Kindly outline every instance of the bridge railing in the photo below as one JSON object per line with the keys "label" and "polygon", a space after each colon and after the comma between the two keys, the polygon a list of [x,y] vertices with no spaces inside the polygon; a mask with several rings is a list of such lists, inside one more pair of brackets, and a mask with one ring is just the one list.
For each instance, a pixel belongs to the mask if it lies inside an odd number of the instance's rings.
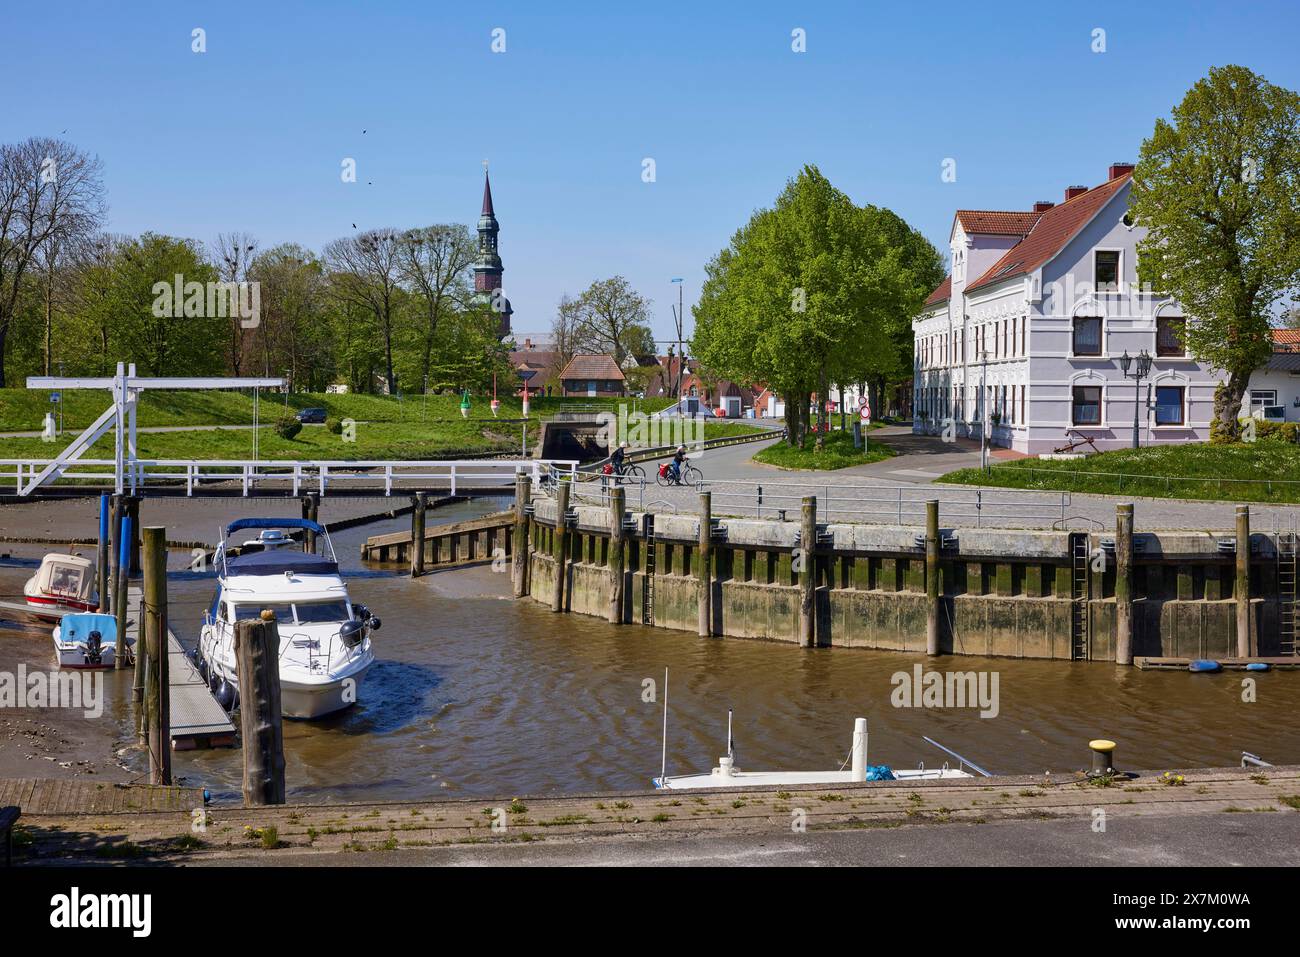
{"label": "bridge railing", "polygon": [[[410,488],[447,489],[449,494],[457,494],[458,489],[500,486],[504,491],[512,486],[516,474],[525,473],[537,484],[544,474],[576,475],[577,460],[518,459],[464,460],[316,460],[312,461],[141,459],[126,463],[128,473],[124,485],[138,492],[152,486],[184,486],[189,497],[205,483],[239,483],[243,495],[249,495],[260,486],[271,484],[297,495],[304,491],[317,491],[324,497],[331,487],[358,486],[381,488],[386,496]],[[61,476],[61,481],[91,484],[115,482],[115,460],[83,459],[70,464]],[[25,484],[49,464],[50,459],[0,459],[0,487],[5,487],[10,476],[19,495]]]}

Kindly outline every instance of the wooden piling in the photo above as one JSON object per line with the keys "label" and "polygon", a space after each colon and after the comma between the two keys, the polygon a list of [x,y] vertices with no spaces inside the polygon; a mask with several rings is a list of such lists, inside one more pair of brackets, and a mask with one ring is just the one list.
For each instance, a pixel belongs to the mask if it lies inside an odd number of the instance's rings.
{"label": "wooden piling", "polygon": [[236,622],[235,645],[238,675],[243,763],[242,791],[245,807],[285,803],[285,788],[281,699],[278,628],[273,612],[264,609],[259,620]]}
{"label": "wooden piling", "polygon": [[939,502],[936,498],[926,502],[926,526],[925,547],[927,610],[927,625],[926,650],[928,655],[935,656],[940,655],[939,630],[940,602],[940,577]]}
{"label": "wooden piling", "polygon": [[[319,492],[311,492],[304,495],[301,500],[302,518],[319,523],[319,506],[320,496]],[[316,532],[307,529],[304,540],[304,552],[314,554],[316,549]]]}
{"label": "wooden piling", "polygon": [[608,621],[613,624],[620,625],[624,622],[624,610],[626,551],[626,535],[624,526],[626,489],[620,485],[610,490],[610,538],[608,556],[610,583]]}
{"label": "wooden piling", "polygon": [[1235,515],[1236,537],[1234,597],[1236,616],[1236,638],[1237,656],[1241,658],[1249,657],[1252,653],[1250,586],[1250,514],[1249,505],[1236,505]]}
{"label": "wooden piling", "polygon": [[143,532],[145,557],[143,591],[143,620],[138,631],[137,643],[143,641],[148,651],[145,696],[148,721],[147,739],[149,755],[150,783],[156,785],[171,785],[171,749],[169,683],[169,661],[167,643],[167,556],[166,531],[164,527],[152,526]]}
{"label": "wooden piling", "polygon": [[699,494],[699,520],[697,566],[697,577],[699,585],[698,612],[698,635],[703,638],[712,635],[712,565],[711,542],[711,492],[702,490]]}
{"label": "wooden piling", "polygon": [[131,525],[129,560],[129,575],[133,577],[141,574],[142,529],[139,517],[139,508],[142,499],[138,496],[125,496],[124,501],[126,516],[130,519]]}
{"label": "wooden piling", "polygon": [[816,574],[816,496],[806,496],[802,498],[800,536],[800,564],[798,573],[800,590],[799,643],[801,647],[809,648],[815,646],[816,609],[815,604]]}
{"label": "wooden piling", "polygon": [[513,594],[515,598],[520,598],[528,594],[527,581],[530,539],[529,535],[527,510],[531,497],[531,479],[526,473],[520,472],[516,476],[514,522],[512,538],[512,576]]}
{"label": "wooden piling", "polygon": [[1132,589],[1133,527],[1133,503],[1117,504],[1116,513],[1115,559],[1116,563],[1115,593],[1116,616],[1116,638],[1115,661],[1116,665],[1131,665],[1133,658],[1133,612]]}
{"label": "wooden piling", "polygon": [[425,570],[425,528],[428,496],[428,492],[419,492],[411,496],[413,508],[411,518],[410,574],[412,578],[422,576]]}
{"label": "wooden piling", "polygon": [[110,580],[111,599],[110,604],[112,611],[116,613],[115,603],[117,599],[120,570],[120,562],[119,557],[122,551],[121,543],[122,539],[122,523],[125,513],[123,504],[124,494],[113,494],[111,498],[111,521]]}
{"label": "wooden piling", "polygon": [[123,507],[122,521],[115,543],[115,549],[117,553],[117,571],[114,578],[113,611],[116,621],[116,631],[118,638],[118,648],[124,648],[128,614],[128,573],[130,562],[130,540],[134,538],[131,519]]}
{"label": "wooden piling", "polygon": [[565,580],[569,548],[568,529],[566,517],[570,496],[570,486],[568,482],[560,481],[556,490],[557,511],[555,524],[554,569],[555,575],[551,607],[553,612],[561,612],[564,606]]}

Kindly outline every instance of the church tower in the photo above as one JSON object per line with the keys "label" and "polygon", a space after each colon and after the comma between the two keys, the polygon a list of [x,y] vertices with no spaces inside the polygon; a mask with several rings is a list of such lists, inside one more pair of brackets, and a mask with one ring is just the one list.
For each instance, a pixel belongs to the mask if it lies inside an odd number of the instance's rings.
{"label": "church tower", "polygon": [[499,308],[500,320],[499,337],[503,339],[510,334],[512,309],[508,299],[502,294],[502,280],[503,266],[498,251],[499,224],[495,216],[488,174],[485,161],[485,180],[481,213],[478,225],[479,246],[473,269],[475,277],[475,301]]}

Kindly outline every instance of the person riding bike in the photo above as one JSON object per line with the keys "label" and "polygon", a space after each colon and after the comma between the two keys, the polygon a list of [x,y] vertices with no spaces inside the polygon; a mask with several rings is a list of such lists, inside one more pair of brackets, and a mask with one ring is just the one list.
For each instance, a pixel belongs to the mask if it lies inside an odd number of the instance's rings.
{"label": "person riding bike", "polygon": [[681,483],[682,469],[687,457],[685,444],[678,447],[670,465],[670,469],[674,482]]}
{"label": "person riding bike", "polygon": [[622,441],[611,457],[610,463],[612,467],[613,474],[620,476],[624,474],[625,467],[626,451],[628,448],[628,442]]}

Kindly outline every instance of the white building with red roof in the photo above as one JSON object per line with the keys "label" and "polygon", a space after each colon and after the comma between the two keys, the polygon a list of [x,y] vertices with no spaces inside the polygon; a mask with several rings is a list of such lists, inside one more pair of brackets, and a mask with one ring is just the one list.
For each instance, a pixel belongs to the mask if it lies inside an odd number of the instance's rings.
{"label": "white building with red roof", "polygon": [[[1219,373],[1189,357],[1181,339],[1186,319],[1174,300],[1137,286],[1136,246],[1146,232],[1127,215],[1132,164],[1113,164],[1106,181],[1096,187],[1068,186],[1062,203],[1036,202],[1030,211],[957,210],[950,235],[951,271],[914,320],[914,431],[974,438],[987,423],[992,443],[1030,454],[1049,453],[1087,438],[1102,450],[1132,445],[1135,411],[1141,445],[1207,440]],[[1150,357],[1150,368],[1138,387],[1122,373],[1125,355],[1133,372],[1142,353]]]}

